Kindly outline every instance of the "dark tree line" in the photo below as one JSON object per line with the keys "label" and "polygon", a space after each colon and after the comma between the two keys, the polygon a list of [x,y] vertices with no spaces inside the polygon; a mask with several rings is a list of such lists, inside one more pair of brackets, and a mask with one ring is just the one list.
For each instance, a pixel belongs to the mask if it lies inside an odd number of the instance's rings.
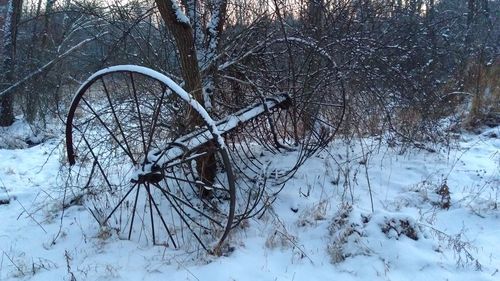
{"label": "dark tree line", "polygon": [[[0,23],[3,27],[0,92],[0,125],[8,127],[14,120],[14,116],[21,113],[31,122],[40,122],[65,110],[74,90],[91,72],[112,64],[139,64],[162,71],[180,83],[217,116],[222,116],[253,101],[258,97],[284,91],[293,95],[328,96],[343,90],[347,97],[347,118],[343,132],[378,135],[387,132],[403,140],[429,139],[438,136],[436,122],[455,111],[457,106],[469,103],[466,123],[472,126],[498,117],[500,98],[498,82],[499,24],[499,1],[477,0],[254,0],[195,0],[119,1],[109,4],[98,1],[76,0],[22,1],[0,0]],[[307,118],[307,108],[302,108],[300,118]],[[14,3],[14,10],[7,8]]]}

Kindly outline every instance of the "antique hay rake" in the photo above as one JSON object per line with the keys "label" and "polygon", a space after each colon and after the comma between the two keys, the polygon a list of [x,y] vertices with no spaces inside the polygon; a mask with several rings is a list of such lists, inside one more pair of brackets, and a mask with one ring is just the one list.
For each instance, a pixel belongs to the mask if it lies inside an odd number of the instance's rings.
{"label": "antique hay rake", "polygon": [[[179,86],[163,74],[141,66],[123,65],[104,69],[93,74],[77,91],[68,113],[66,127],[66,144],[70,170],[70,185],[84,192],[87,206],[99,223],[109,231],[118,233],[119,237],[194,251],[201,249],[218,254],[231,229],[246,219],[260,213],[271,198],[264,188],[270,179],[276,185],[283,185],[306,159],[328,143],[337,131],[344,114],[345,103],[343,94],[334,95],[330,98],[283,94],[255,97],[252,103],[233,113],[215,121],[200,104]],[[200,172],[201,158],[214,154],[216,177],[209,179],[203,178]],[[272,154],[287,152],[293,158],[287,168],[276,169],[272,164]],[[189,124],[194,116],[202,120],[201,125]]]}

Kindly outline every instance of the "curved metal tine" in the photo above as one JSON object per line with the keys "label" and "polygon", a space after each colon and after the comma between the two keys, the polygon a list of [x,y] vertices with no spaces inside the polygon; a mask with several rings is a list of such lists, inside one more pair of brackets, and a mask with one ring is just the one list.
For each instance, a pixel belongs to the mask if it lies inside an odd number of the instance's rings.
{"label": "curved metal tine", "polygon": [[[237,148],[235,143],[235,148],[233,151],[238,157],[240,159],[240,163],[241,163],[248,169],[254,173],[258,173],[258,170],[261,168],[251,161],[250,161],[253,166],[256,166],[254,167],[249,167],[251,166],[247,163],[249,159],[245,154],[245,157],[241,157],[243,156],[239,152],[244,150],[244,149],[241,144],[241,141],[238,139],[238,143],[237,146],[238,146]],[[237,138],[238,138],[240,137],[238,136],[234,136]]]}
{"label": "curved metal tine", "polygon": [[[212,221],[218,225],[222,227],[216,220],[207,215],[203,212],[199,210],[188,201],[187,200],[189,200],[188,197],[181,188],[179,190],[186,200],[180,198],[169,190],[161,188],[162,191],[165,192],[173,198],[182,203],[194,211]],[[184,181],[179,178],[169,177],[177,181],[177,185],[180,186],[179,180],[180,181]],[[166,185],[168,189],[170,189],[167,181],[165,179],[165,185]],[[204,205],[208,205],[209,207],[209,204],[208,204],[202,200],[200,200]],[[196,192],[195,189],[194,192]]]}
{"label": "curved metal tine", "polygon": [[[246,204],[244,209],[239,216],[240,221],[244,219],[248,218],[253,215],[251,214],[257,207],[261,201],[264,194],[264,188],[258,189],[257,192],[253,192],[254,188],[253,186],[248,185],[248,183],[246,183],[249,188],[248,187],[249,192],[247,192],[246,196],[246,201],[245,199]],[[264,209],[265,206],[260,207]],[[245,197],[242,196],[242,198],[245,198]]]}
{"label": "curved metal tine", "polygon": [[280,135],[281,141],[287,145],[290,146],[290,144],[286,141],[289,137],[288,132],[288,118],[286,118],[286,110],[281,110],[276,113],[275,114],[275,120],[281,124],[281,126],[277,125],[278,126],[282,128]]}
{"label": "curved metal tine", "polygon": [[280,128],[280,130],[277,130],[276,133],[278,138],[278,142],[283,146],[290,146],[287,142],[286,134],[287,130],[286,128],[287,124],[282,120],[283,118],[281,117],[283,110],[278,110],[270,117],[274,119],[274,121],[276,128]]}
{"label": "curved metal tine", "polygon": [[199,210],[189,202],[181,198],[180,198],[171,192],[166,189],[162,188],[159,189],[164,193],[165,196],[170,196],[177,204],[177,205],[184,214],[191,220],[196,224],[203,228],[208,228],[195,220],[185,212],[183,208],[179,205],[180,203],[202,216],[209,220],[220,227],[223,227],[222,224],[202,211]]}
{"label": "curved metal tine", "polygon": [[[205,232],[206,233],[211,232],[211,228],[207,226],[203,225],[197,221],[189,214],[184,211],[182,207],[178,202],[170,200],[171,203],[172,201],[174,205],[171,207],[176,211],[181,211],[182,215],[181,217],[182,223],[186,224],[187,228],[196,236],[197,236],[195,232],[194,233],[195,228],[192,227],[195,226],[199,227],[199,232],[201,233]],[[188,224],[190,220],[194,224]],[[189,221],[185,219],[185,217],[189,218]],[[183,239],[185,239],[184,235],[183,234]]]}
{"label": "curved metal tine", "polygon": [[[230,148],[232,152],[233,153],[229,153],[229,157],[231,158],[231,162],[234,164],[236,164],[240,172],[244,174],[242,169],[237,165],[238,163],[242,163],[246,166],[248,164],[246,164],[241,156],[238,152],[239,148],[240,145],[238,140],[237,137],[240,134],[236,133],[235,134],[231,134],[231,138],[230,142],[227,143],[230,144]],[[235,158],[235,154],[238,156],[239,160]]]}
{"label": "curved metal tine", "polygon": [[[192,163],[193,162],[189,163],[186,162],[185,164],[179,166],[182,174],[183,173],[184,174],[186,181],[190,181],[189,184],[192,194],[199,194],[199,189],[196,188],[198,182],[197,180],[197,176],[194,171],[193,168]],[[173,173],[173,178],[170,178],[176,181],[177,185],[177,186],[181,186],[181,183],[179,182],[180,178],[176,173],[176,169],[170,168],[172,175]],[[182,195],[185,198],[189,198],[186,194],[184,188],[179,188],[178,190]],[[168,184],[166,181],[167,186],[168,188]],[[206,183],[202,183],[203,185]],[[188,178],[191,177],[191,179]]]}
{"label": "curved metal tine", "polygon": [[[249,176],[244,173],[242,169],[241,169],[236,161],[237,160],[233,157],[233,153],[229,153],[229,156],[232,164],[233,164],[232,166],[234,170],[235,174],[243,175],[245,178],[250,179]],[[244,180],[243,181],[244,183]]]}
{"label": "curved metal tine", "polygon": [[[240,144],[241,150],[245,156],[245,157],[255,168],[255,169],[260,170],[262,165],[262,162],[253,154],[252,149],[250,146],[249,142],[246,138],[242,140],[241,139]],[[253,168],[252,170],[255,171]]]}
{"label": "curved metal tine", "polygon": [[189,184],[190,189],[192,193],[196,197],[190,196],[186,193],[183,188],[179,188],[178,192],[180,192],[182,196],[187,200],[191,200],[188,198],[195,198],[201,202],[205,207],[213,208],[209,201],[204,199],[200,194],[200,188],[203,188],[207,190],[213,190],[218,189],[214,185],[214,183],[206,183],[201,180],[197,180],[192,165],[182,165],[181,176],[176,173],[175,169],[172,169],[172,173],[173,175],[172,179],[176,181],[177,186],[182,186],[182,182]]}
{"label": "curved metal tine", "polygon": [[[137,92],[133,74],[133,72],[129,72],[132,88],[133,97],[135,101],[136,108],[138,115],[139,122],[141,135],[142,139],[143,149],[145,156],[147,153],[146,146],[146,142],[144,133],[144,129],[142,115],[140,109],[140,105],[139,101],[137,97]],[[128,83],[127,87],[130,94],[130,89]]]}
{"label": "curved metal tine", "polygon": [[252,134],[259,137],[258,139],[254,138],[252,139],[256,141],[268,151],[274,154],[280,152],[279,148],[274,141],[272,137],[272,133],[269,128],[267,118],[265,118],[261,117],[254,120],[253,121],[253,127],[252,131],[256,132]]}
{"label": "curved metal tine", "polygon": [[[184,156],[185,155],[191,151],[192,151],[203,145],[199,145],[195,147],[190,148],[186,146],[183,142],[187,141],[186,137],[181,137],[181,140],[177,139],[177,140],[181,142],[172,141],[174,142],[169,142],[167,147],[163,148],[153,164],[153,165],[157,165],[160,160],[164,157],[173,146],[178,147],[183,150],[183,155],[174,158],[169,160],[169,161],[173,161],[179,158],[179,157],[183,158]],[[192,137],[197,138],[203,136],[207,142],[211,140],[210,138],[206,138],[208,137],[204,134],[200,133],[197,134]],[[170,162],[164,162],[163,165],[165,165]],[[202,132],[206,132],[209,130],[205,130]]]}
{"label": "curved metal tine", "polygon": [[[310,132],[311,132],[308,137],[309,139],[303,142],[309,145],[310,144],[311,144],[310,138],[311,139],[313,135],[319,142],[323,141],[323,137],[314,129],[314,127],[313,128]],[[315,124],[311,121],[308,121],[309,126],[315,126],[313,125]]]}
{"label": "curved metal tine", "polygon": [[336,128],[336,126],[334,126],[326,121],[322,120],[321,118],[317,117],[317,113],[314,117],[314,120],[319,121],[319,122],[332,128]]}
{"label": "curved metal tine", "polygon": [[[209,153],[207,152],[202,152],[202,153],[194,155],[195,156],[189,156],[181,159],[181,160],[174,162],[166,162],[169,164],[165,166],[163,166],[163,169],[168,169],[181,164],[186,163],[188,162],[196,159]],[[173,161],[175,161],[174,159]]]}
{"label": "curved metal tine", "polygon": [[277,112],[276,112],[274,116],[274,118],[278,124],[275,126],[280,128],[282,129],[278,131],[280,139],[284,144],[288,146],[292,146],[294,144],[290,143],[290,139],[292,139],[292,135],[289,131],[289,127],[290,127],[288,123],[289,122],[289,118],[287,118],[288,112],[288,110],[281,110]]}
{"label": "curved metal tine", "polygon": [[278,153],[279,149],[276,148],[274,144],[270,144],[269,139],[265,136],[267,136],[269,132],[265,129],[265,124],[266,122],[259,119],[253,121],[255,130],[258,131],[258,135],[260,136],[259,142],[265,149],[274,154]]}
{"label": "curved metal tine", "polygon": [[[253,152],[250,146],[250,142],[245,138],[243,141],[249,152],[250,156],[247,156],[255,160],[259,165],[258,165],[254,165],[257,167],[255,168],[260,168],[260,166],[258,166],[263,164],[262,163],[259,159]],[[245,127],[243,129],[247,135],[252,136],[252,132],[252,131]],[[262,126],[258,126],[259,129]],[[236,134],[239,135],[244,135],[242,134]],[[255,133],[255,132],[253,133],[254,135]],[[253,140],[253,137],[252,138]]]}
{"label": "curved metal tine", "polygon": [[124,132],[120,121],[118,117],[117,116],[116,111],[113,104],[112,100],[105,82],[102,76],[100,79],[102,83],[107,99],[116,123],[122,136],[125,143],[126,148],[127,146],[128,151],[132,152],[132,151],[128,143],[127,137],[126,137]]}
{"label": "curved metal tine", "polygon": [[[231,159],[231,163],[233,163],[233,168],[236,167],[238,173],[242,175],[249,180],[253,180],[252,179],[247,173],[246,174],[243,170],[238,164],[237,159],[232,155],[238,153],[234,151],[232,151],[236,153],[229,153],[230,159]],[[244,179],[243,182],[246,182]]]}
{"label": "curved metal tine", "polygon": [[[172,233],[167,225],[163,216],[152,195],[151,192],[149,184],[148,183],[148,188],[145,190],[147,190],[150,202],[150,204],[152,203],[161,221],[169,236],[170,240],[175,248],[178,248],[176,243],[173,237]],[[151,220],[153,220],[152,214],[152,210],[151,213]]]}
{"label": "curved metal tine", "polygon": [[[168,153],[168,151],[174,147],[178,147],[179,148],[183,151],[183,155],[179,156],[182,157],[189,152],[189,150],[184,144],[176,142],[169,142],[167,147],[163,148],[157,158],[156,161],[153,162],[153,165],[157,165],[160,160]],[[177,159],[179,158],[175,158],[170,160],[172,160],[172,161]],[[170,162],[166,162],[162,164],[164,165]]]}
{"label": "curved metal tine", "polygon": [[[218,177],[220,176],[217,176],[215,177],[217,182],[220,187],[218,187],[215,185],[213,186],[213,190],[219,191],[223,193],[228,193],[230,192],[228,188],[224,185],[227,185]],[[226,197],[218,196],[214,196],[214,198],[221,204],[224,199],[228,199]],[[215,209],[214,205],[213,208]],[[209,201],[208,203],[210,203]],[[211,203],[210,205],[212,205]]]}
{"label": "curved metal tine", "polygon": [[132,161],[135,166],[137,163],[134,158],[131,152],[126,149],[116,137],[112,131],[108,128],[104,121],[100,118],[98,114],[90,105],[86,100],[86,99],[82,97],[82,101],[86,104],[96,117],[97,119],[110,135],[114,140],[122,149],[129,157]]}
{"label": "curved metal tine", "polygon": [[182,179],[172,176],[164,175],[165,178],[174,180],[187,183],[194,185],[203,185],[205,187],[209,187],[207,188],[213,189],[213,186],[209,185],[206,184],[201,181],[191,181],[186,179]]}
{"label": "curved metal tine", "polygon": [[[212,192],[212,197],[211,195],[210,200],[207,198],[200,197],[200,200],[204,207],[208,208],[211,211],[216,212],[220,212],[220,209],[218,208],[216,203],[212,202],[214,200],[222,204],[223,202],[221,194],[215,195],[216,193],[214,192],[218,191],[220,193],[229,193],[229,190],[225,189],[224,186],[217,176],[216,177],[216,181],[220,183],[218,184],[222,187],[216,187],[214,184],[211,188]],[[222,228],[222,225],[218,225],[221,226]]]}
{"label": "curved metal tine", "polygon": [[[242,143],[246,146],[250,155],[244,154],[250,159],[254,159],[260,165],[254,165],[258,170],[262,164],[258,157],[254,154],[250,145],[250,141],[247,139],[249,138],[252,140],[256,141],[257,135],[261,143],[264,147],[267,142],[265,141],[266,137],[266,133],[262,131],[262,124],[257,124],[258,120],[253,120],[255,121],[251,123],[254,129],[250,130],[246,125],[241,128],[242,132],[235,132],[235,138],[238,138],[238,142],[244,150]],[[250,137],[244,137],[248,135]],[[260,134],[259,132],[260,129]]]}
{"label": "curved metal tine", "polygon": [[[186,226],[191,232],[195,238],[203,248],[204,250],[208,252],[208,248],[205,245],[200,238],[191,227],[184,217],[184,215],[177,209],[176,204],[173,203],[168,195],[164,193],[164,197],[168,200],[171,207],[172,207],[177,214],[179,218],[183,221]],[[157,183],[153,183],[160,191],[164,192],[164,189],[158,184]]]}
{"label": "curved metal tine", "polygon": [[[323,88],[326,85],[319,83],[315,85],[315,87],[311,90],[313,91],[307,91],[309,92],[302,91],[302,93],[291,96],[292,98],[292,99],[296,100],[300,98],[308,98],[313,98],[317,96],[317,91]],[[302,104],[308,104],[309,102],[309,100],[303,100],[301,99],[300,102]]]}
{"label": "curved metal tine", "polygon": [[[245,206],[239,205],[239,214],[235,215],[236,220],[233,224],[232,227],[236,226],[243,220],[252,216],[251,214],[253,210],[255,210],[261,201],[264,194],[264,190],[265,184],[255,192],[255,184],[256,182],[255,177],[251,177],[247,174],[241,171],[241,168],[237,165],[233,165],[238,171],[246,177],[238,181],[240,188],[238,188],[239,194],[238,198],[243,198],[237,201],[244,203]],[[245,185],[246,187],[241,186]]]}

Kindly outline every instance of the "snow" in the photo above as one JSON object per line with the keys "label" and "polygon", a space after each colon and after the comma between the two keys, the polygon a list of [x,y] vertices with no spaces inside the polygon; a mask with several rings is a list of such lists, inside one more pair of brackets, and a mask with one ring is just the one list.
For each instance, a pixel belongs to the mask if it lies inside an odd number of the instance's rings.
{"label": "snow", "polygon": [[[0,205],[0,280],[158,280],[166,277],[171,280],[404,280],[500,280],[500,213],[498,207],[500,191],[500,128],[496,127],[477,135],[463,134],[454,147],[431,153],[422,149],[404,152],[368,138],[348,144],[337,140],[329,149],[308,160],[288,183],[263,217],[251,219],[246,226],[234,229],[229,242],[235,249],[226,256],[216,257],[118,239],[114,235],[103,237],[96,222],[84,206],[74,205],[61,211],[62,185],[61,169],[67,169],[60,138],[51,139],[39,145],[22,149],[0,149],[0,196],[9,197],[11,203]],[[441,197],[435,192],[445,182],[450,189],[451,205],[448,210],[439,207]],[[261,156],[263,161],[272,161],[276,168],[286,165],[291,152]],[[367,176],[370,180],[375,212],[371,211]],[[418,240],[412,239],[409,230],[413,230]],[[122,67],[128,69],[143,70],[135,67]]]}
{"label": "snow", "polygon": [[210,112],[211,112],[213,107],[212,105],[211,98],[213,91],[214,87],[213,86],[213,81],[211,80],[206,83],[206,84],[203,88],[203,93],[202,91],[203,97],[204,105],[207,111]]}
{"label": "snow", "polygon": [[10,127],[0,127],[0,149],[15,148],[26,148],[32,145],[35,145],[53,137],[57,128],[48,128],[42,129],[35,126],[30,126],[28,123],[21,119],[17,119]]}
{"label": "snow", "polygon": [[190,24],[190,20],[189,19],[182,10],[177,2],[177,0],[173,0],[172,3],[172,8],[174,9],[176,16],[177,20],[182,23],[188,24],[188,25]]}
{"label": "snow", "polygon": [[204,51],[204,58],[201,65],[208,65],[213,64],[217,55],[217,47],[220,40],[220,36],[217,28],[220,23],[221,19],[221,5],[222,5],[221,1],[217,1],[214,5],[214,9],[212,12],[212,16],[207,26],[207,31],[208,43]]}

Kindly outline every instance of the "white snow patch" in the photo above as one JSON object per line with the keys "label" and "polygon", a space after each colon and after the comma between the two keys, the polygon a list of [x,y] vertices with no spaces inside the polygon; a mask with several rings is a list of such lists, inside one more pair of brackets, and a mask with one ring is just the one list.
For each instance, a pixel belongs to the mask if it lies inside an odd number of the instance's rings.
{"label": "white snow patch", "polygon": [[[500,214],[498,210],[500,178],[500,139],[483,135],[464,135],[457,148],[430,153],[426,151],[411,151],[403,156],[384,145],[377,147],[376,141],[369,139],[360,140],[363,145],[348,145],[339,141],[333,144],[330,150],[308,160],[287,184],[264,217],[250,219],[244,228],[233,229],[229,242],[235,249],[229,256],[213,257],[203,254],[198,255],[160,246],[140,245],[133,241],[120,240],[113,235],[107,239],[100,237],[99,226],[83,206],[72,206],[61,212],[60,200],[63,196],[62,179],[57,179],[62,157],[55,141],[26,149],[10,150],[0,149],[0,185],[9,193],[11,203],[0,206],[0,280],[158,280],[167,276],[172,280],[237,280],[241,281],[270,280],[477,280],[498,281],[500,258]],[[447,210],[436,207],[433,203],[435,190],[444,180],[448,183],[451,194],[451,207]],[[343,261],[333,264],[328,247],[339,234],[339,254],[344,254]],[[289,165],[287,154],[266,155],[260,161],[273,160],[274,168]],[[418,233],[418,239],[414,240],[402,234],[400,220],[407,221]],[[336,219],[344,204],[351,204],[352,208],[342,220]],[[371,212],[368,185],[365,177],[370,177],[375,213]],[[395,228],[384,233],[382,227],[393,219]],[[360,161],[368,148],[371,152],[367,161]],[[490,129],[499,136],[500,128]]]}
{"label": "white snow patch", "polygon": [[177,1],[178,0],[172,0],[172,8],[174,9],[176,16],[177,20],[182,23],[189,24],[190,24],[190,20],[189,19],[182,10],[179,5]]}

